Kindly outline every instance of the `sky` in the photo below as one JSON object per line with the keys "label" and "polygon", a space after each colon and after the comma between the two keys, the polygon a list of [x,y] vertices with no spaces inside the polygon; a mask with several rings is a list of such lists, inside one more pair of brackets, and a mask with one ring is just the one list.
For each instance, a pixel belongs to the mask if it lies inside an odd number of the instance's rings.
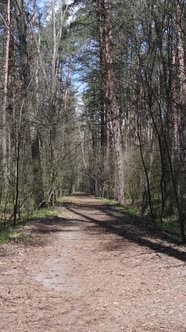
{"label": "sky", "polygon": [[[81,82],[79,74],[75,73],[72,76],[72,83],[74,86],[77,92],[76,96],[77,98],[77,108],[81,113],[83,105],[82,100],[82,94],[85,88],[85,84]],[[44,8],[45,5],[53,3],[51,2],[54,1],[55,1],[56,5],[56,10],[57,10],[62,2],[62,0],[37,0],[37,3],[40,8]],[[72,0],[66,0],[66,3],[70,4],[74,1]],[[49,15],[50,17],[50,12]]]}
{"label": "sky", "polygon": [[[39,7],[43,7],[46,3],[53,1],[51,0],[37,0],[37,3]],[[67,0],[65,1],[69,4],[73,2],[73,0]],[[61,0],[56,0],[56,4],[59,5],[61,2]]]}

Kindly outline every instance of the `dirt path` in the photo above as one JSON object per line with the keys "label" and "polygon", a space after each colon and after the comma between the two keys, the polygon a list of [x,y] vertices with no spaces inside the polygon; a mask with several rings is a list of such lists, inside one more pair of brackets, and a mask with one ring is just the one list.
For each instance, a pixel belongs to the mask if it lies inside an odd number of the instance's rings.
{"label": "dirt path", "polygon": [[167,242],[159,233],[152,237],[146,229],[137,227],[138,220],[126,214],[120,214],[93,197],[80,195],[72,197],[71,201],[65,203],[65,209],[60,207],[62,217],[46,220],[24,228],[34,240],[31,246],[22,242],[3,245],[0,248],[0,331],[59,332],[118,332],[163,331],[186,332],[186,252],[184,248]]}

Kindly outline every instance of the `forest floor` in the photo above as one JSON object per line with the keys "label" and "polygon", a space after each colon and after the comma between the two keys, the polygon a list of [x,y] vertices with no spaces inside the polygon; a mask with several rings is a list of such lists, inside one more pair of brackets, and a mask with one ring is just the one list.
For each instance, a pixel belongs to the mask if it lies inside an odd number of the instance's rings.
{"label": "forest floor", "polygon": [[86,196],[78,194],[67,199],[67,201],[58,206],[59,215],[34,222],[22,227],[22,235],[11,242],[0,245],[0,331],[47,332],[122,332],[158,331],[186,332],[186,248],[175,243],[163,233],[155,233],[140,224],[139,218],[124,212],[118,211],[92,196]]}

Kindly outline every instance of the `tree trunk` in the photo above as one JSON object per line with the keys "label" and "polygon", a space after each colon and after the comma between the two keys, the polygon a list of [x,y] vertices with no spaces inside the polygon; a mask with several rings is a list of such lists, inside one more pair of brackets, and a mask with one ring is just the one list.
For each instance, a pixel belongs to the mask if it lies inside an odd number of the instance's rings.
{"label": "tree trunk", "polygon": [[176,25],[177,33],[177,40],[178,68],[179,90],[180,98],[179,113],[178,111],[179,116],[178,117],[180,149],[180,166],[181,172],[179,179],[179,189],[178,187],[180,197],[178,209],[180,226],[181,231],[183,240],[185,240],[185,229],[184,221],[183,208],[185,204],[184,199],[184,193],[186,189],[186,170],[185,166],[186,160],[186,77],[185,62],[184,41],[184,37],[182,27],[182,18],[181,1],[178,0],[176,10],[177,10],[176,15],[176,19],[177,27]]}
{"label": "tree trunk", "polygon": [[105,98],[104,92],[105,80],[104,82],[105,72],[105,21],[105,7],[104,0],[98,0],[97,3],[97,11],[98,21],[97,19],[98,27],[98,32],[99,52],[99,56],[100,76],[100,108],[101,128],[101,145],[103,148],[103,153],[105,149],[104,149],[107,145],[107,113],[104,96]]}
{"label": "tree trunk", "polygon": [[107,2],[105,0],[105,9],[106,13],[105,24],[105,90],[104,92],[105,96],[105,100],[108,117],[110,124],[111,145],[111,149],[113,149],[113,153],[115,168],[115,198],[118,203],[123,204],[124,202],[124,176],[123,157],[121,137],[119,116],[120,116],[118,107],[116,101],[114,90],[113,72],[112,53],[112,22],[111,24],[112,16],[112,7],[111,0]]}
{"label": "tree trunk", "polygon": [[10,44],[10,39],[11,19],[11,7],[10,0],[8,0],[7,7],[7,27],[6,46],[5,55],[4,76],[4,96],[2,108],[2,126],[3,124],[2,133],[2,163],[4,182],[4,190],[5,194],[7,192],[8,182],[8,166],[7,145],[7,109],[8,93],[8,89],[9,69],[9,64]]}
{"label": "tree trunk", "polygon": [[43,184],[42,179],[42,172],[40,155],[39,140],[37,129],[33,126],[31,129],[31,149],[33,168],[33,192],[34,202],[35,208],[39,208],[38,207],[44,200]]}
{"label": "tree trunk", "polygon": [[[17,0],[16,4],[17,22],[18,31],[19,37],[19,41],[20,63],[20,78],[23,83],[23,98],[26,98],[28,95],[28,89],[30,86],[31,80],[30,65],[28,52],[27,33],[27,29],[24,11],[23,0]],[[35,208],[37,208],[44,199],[44,195],[42,177],[42,172],[40,154],[38,130],[35,125],[31,125],[30,129],[31,145],[31,152],[33,167],[33,195]]]}

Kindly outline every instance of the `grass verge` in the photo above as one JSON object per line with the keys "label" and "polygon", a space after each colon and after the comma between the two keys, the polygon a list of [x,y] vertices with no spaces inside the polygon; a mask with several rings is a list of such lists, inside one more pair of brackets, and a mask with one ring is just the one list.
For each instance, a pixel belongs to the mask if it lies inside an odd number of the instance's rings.
{"label": "grass verge", "polygon": [[9,222],[1,224],[0,225],[0,243],[5,243],[12,240],[12,239],[16,239],[22,236],[23,235],[23,231],[19,231],[19,227],[27,224],[33,222],[37,221],[41,219],[58,216],[58,212],[56,208],[45,208],[32,212],[34,213],[27,213],[23,214],[21,219],[17,221],[17,225],[16,226],[12,226]]}
{"label": "grass verge", "polygon": [[61,196],[63,197],[58,197],[57,200],[58,203],[64,203],[65,201],[69,201],[73,198],[70,196]]}
{"label": "grass verge", "polygon": [[139,210],[135,207],[126,206],[118,204],[115,200],[101,197],[97,198],[101,200],[106,204],[113,207],[115,211],[131,214],[129,215],[139,217],[139,223],[144,223],[145,220],[145,224],[149,222],[152,227],[154,224],[154,230],[160,229],[158,230],[163,231],[164,231],[175,237],[180,238],[180,230],[179,225],[176,219],[177,218],[170,218],[172,219],[165,218],[162,223],[159,219],[155,219],[155,223],[153,224],[151,218],[150,220],[149,216],[145,216],[141,215]]}
{"label": "grass verge", "polygon": [[128,206],[118,204],[115,200],[111,199],[104,198],[102,197],[98,197],[98,199],[102,200],[104,203],[110,206],[114,207],[115,210],[122,212],[122,211],[125,212],[129,213],[133,215],[140,215],[139,210],[137,208],[133,207],[128,207],[130,206],[126,207]]}

